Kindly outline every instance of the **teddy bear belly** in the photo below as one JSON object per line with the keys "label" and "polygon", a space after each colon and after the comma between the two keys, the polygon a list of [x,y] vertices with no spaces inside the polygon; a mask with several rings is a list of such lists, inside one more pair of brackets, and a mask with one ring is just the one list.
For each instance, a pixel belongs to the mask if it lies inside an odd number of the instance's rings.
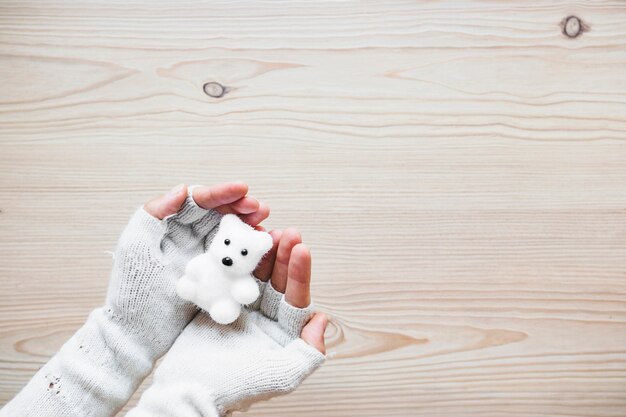
{"label": "teddy bear belly", "polygon": [[209,310],[213,304],[217,301],[225,299],[232,299],[231,288],[232,284],[226,279],[215,277],[204,276],[197,284],[197,301],[198,306],[206,310]]}

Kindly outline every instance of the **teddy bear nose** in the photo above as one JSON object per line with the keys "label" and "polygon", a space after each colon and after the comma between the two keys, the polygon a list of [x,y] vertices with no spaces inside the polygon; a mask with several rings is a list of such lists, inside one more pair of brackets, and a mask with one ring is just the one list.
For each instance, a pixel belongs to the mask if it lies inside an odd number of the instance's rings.
{"label": "teddy bear nose", "polygon": [[226,266],[231,266],[233,264],[233,260],[229,257],[225,257],[222,259],[222,263]]}

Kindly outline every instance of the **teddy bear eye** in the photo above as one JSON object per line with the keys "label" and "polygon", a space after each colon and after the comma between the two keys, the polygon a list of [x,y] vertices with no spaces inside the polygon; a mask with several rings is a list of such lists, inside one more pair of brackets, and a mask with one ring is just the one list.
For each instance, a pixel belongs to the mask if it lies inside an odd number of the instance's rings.
{"label": "teddy bear eye", "polygon": [[230,245],[231,242],[230,239],[226,239],[225,238],[224,243],[226,246]]}
{"label": "teddy bear eye", "polygon": [[249,253],[248,252],[247,249],[243,249],[241,252],[242,255],[245,256]]}

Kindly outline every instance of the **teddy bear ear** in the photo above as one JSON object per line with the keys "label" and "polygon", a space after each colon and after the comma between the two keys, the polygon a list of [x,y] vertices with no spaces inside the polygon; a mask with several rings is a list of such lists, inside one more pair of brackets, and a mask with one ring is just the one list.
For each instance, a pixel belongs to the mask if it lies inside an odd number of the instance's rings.
{"label": "teddy bear ear", "polygon": [[230,228],[238,226],[241,227],[243,222],[242,221],[239,217],[233,214],[224,214],[220,222],[220,227]]}
{"label": "teddy bear ear", "polygon": [[263,254],[267,253],[272,247],[273,243],[273,239],[269,233],[260,231],[256,231],[257,235],[258,242],[259,252]]}

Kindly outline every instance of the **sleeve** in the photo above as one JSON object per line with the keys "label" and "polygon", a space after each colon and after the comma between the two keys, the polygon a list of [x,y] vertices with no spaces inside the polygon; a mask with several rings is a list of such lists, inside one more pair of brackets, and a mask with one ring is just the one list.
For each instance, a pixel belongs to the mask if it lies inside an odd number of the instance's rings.
{"label": "sleeve", "polygon": [[100,308],[93,311],[86,322],[36,374],[28,383],[0,412],[0,417],[100,417],[111,416],[118,412],[128,400],[141,382],[152,370],[159,353],[152,344],[145,343],[141,340],[150,336],[137,333],[129,333],[123,324],[106,308]]}

